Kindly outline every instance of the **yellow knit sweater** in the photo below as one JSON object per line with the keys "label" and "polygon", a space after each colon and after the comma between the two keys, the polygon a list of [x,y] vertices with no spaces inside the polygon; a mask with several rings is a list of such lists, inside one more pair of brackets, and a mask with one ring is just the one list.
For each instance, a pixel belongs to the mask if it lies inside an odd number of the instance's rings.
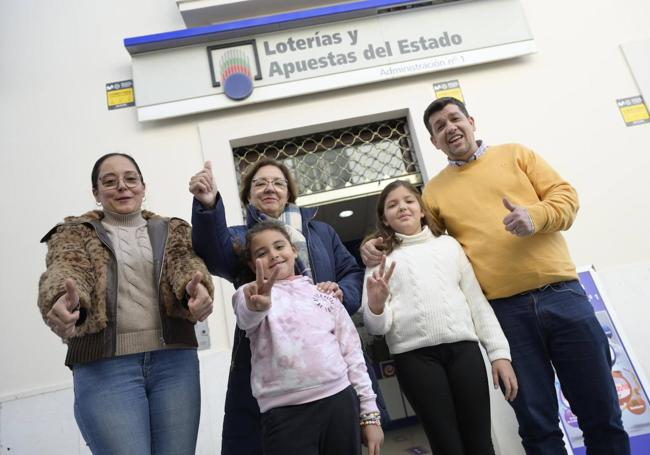
{"label": "yellow knit sweater", "polygon": [[[559,231],[569,229],[579,207],[576,190],[533,151],[517,144],[490,146],[483,156],[461,167],[447,167],[427,183],[423,196],[424,203],[436,223],[459,241],[473,265],[477,277],[488,299],[507,297],[555,282],[576,279],[577,275],[565,241]],[[536,228],[535,235],[519,238],[505,230],[503,219],[509,213],[501,201],[506,196],[514,205],[526,206]]]}

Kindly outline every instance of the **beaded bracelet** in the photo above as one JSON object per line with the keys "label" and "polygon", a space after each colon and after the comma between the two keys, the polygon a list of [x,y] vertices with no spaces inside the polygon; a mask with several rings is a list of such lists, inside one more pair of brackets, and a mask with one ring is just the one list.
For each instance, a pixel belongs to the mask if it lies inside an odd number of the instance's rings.
{"label": "beaded bracelet", "polygon": [[371,413],[366,413],[361,415],[360,418],[360,424],[361,426],[372,425],[381,425],[381,420],[380,413],[378,412],[369,412]]}
{"label": "beaded bracelet", "polygon": [[360,426],[364,426],[373,425],[381,426],[381,422],[380,419],[372,419],[370,420],[365,420],[360,422]]}

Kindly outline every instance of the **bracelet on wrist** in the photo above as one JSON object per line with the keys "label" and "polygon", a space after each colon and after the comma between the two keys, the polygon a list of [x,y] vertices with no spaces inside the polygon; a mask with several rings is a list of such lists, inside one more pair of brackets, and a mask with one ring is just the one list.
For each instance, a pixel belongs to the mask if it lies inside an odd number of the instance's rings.
{"label": "bracelet on wrist", "polygon": [[381,424],[381,420],[380,413],[376,411],[375,412],[371,412],[363,414],[360,417],[360,424],[361,426],[372,425],[376,425],[380,426]]}

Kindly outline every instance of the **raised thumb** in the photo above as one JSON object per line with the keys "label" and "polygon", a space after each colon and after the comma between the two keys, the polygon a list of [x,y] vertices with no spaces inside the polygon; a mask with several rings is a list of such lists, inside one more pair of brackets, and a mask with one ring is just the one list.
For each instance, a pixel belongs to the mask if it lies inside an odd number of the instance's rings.
{"label": "raised thumb", "polygon": [[196,271],[193,276],[191,281],[187,285],[186,289],[192,297],[195,293],[197,285],[199,284],[203,277],[203,275],[200,271]]}
{"label": "raised thumb", "polygon": [[66,292],[67,298],[66,307],[67,305],[68,310],[72,310],[78,306],[79,299],[75,281],[72,278],[66,279],[64,284]]}
{"label": "raised thumb", "polygon": [[503,201],[503,204],[511,213],[514,209],[515,211],[516,206],[515,206],[508,200],[509,199],[505,197],[501,200]]}

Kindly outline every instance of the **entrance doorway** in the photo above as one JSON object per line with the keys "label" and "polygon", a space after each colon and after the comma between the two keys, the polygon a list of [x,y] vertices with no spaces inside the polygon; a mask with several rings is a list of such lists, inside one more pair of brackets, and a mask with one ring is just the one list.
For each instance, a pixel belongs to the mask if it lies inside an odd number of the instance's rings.
{"label": "entrance doorway", "polygon": [[[358,250],[364,237],[376,229],[376,206],[379,194],[386,185],[398,179],[406,180],[419,187],[423,182],[413,148],[407,118],[398,118],[301,136],[244,146],[233,149],[234,160],[238,181],[246,167],[264,157],[275,159],[286,165],[296,178],[299,191],[298,206],[319,207],[315,218],[332,226],[350,252],[363,268]],[[363,318],[360,312],[352,316],[373,366],[392,421],[387,430],[384,453],[399,453],[410,449],[410,453],[430,453],[424,434],[410,405],[402,393],[395,377],[395,368],[383,338],[368,335],[363,324]]]}

